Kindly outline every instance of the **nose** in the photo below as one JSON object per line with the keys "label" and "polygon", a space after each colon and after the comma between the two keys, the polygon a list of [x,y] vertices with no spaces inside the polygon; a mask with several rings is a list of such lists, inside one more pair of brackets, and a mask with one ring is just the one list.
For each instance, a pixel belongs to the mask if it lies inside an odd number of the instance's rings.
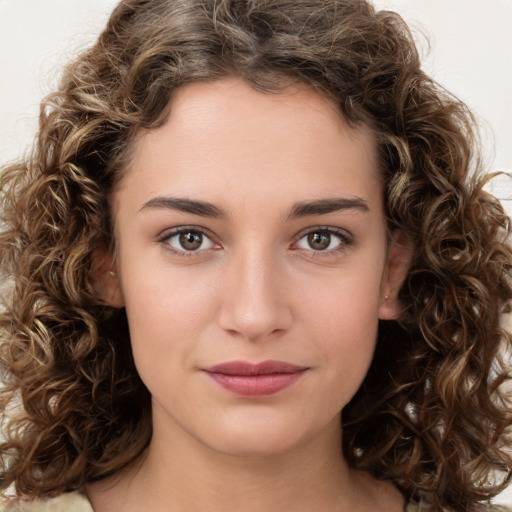
{"label": "nose", "polygon": [[286,281],[275,260],[267,253],[248,249],[233,257],[226,274],[223,289],[223,298],[220,316],[221,327],[232,335],[251,341],[259,341],[275,337],[285,332],[290,328],[292,321],[292,313],[286,297],[289,291],[286,285]]}

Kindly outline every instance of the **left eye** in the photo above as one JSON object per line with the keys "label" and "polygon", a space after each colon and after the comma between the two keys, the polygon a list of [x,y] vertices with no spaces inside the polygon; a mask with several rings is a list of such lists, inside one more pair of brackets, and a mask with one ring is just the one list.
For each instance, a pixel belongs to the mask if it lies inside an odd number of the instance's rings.
{"label": "left eye", "polygon": [[192,252],[209,249],[215,247],[215,243],[202,232],[198,230],[186,229],[187,230],[182,230],[172,233],[165,238],[165,242],[175,250],[181,252]]}
{"label": "left eye", "polygon": [[315,231],[312,231],[301,237],[297,243],[298,248],[316,251],[327,251],[335,249],[347,244],[350,242],[342,234],[328,230],[319,230]]}

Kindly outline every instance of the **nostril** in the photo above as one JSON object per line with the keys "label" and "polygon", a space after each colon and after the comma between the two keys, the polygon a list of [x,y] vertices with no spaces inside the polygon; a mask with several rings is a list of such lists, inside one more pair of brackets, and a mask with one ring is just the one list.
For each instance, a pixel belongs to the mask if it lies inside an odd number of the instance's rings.
{"label": "nostril", "polygon": [[291,323],[291,316],[285,306],[276,306],[270,309],[254,311],[250,314],[237,314],[235,306],[234,308],[225,307],[220,316],[220,326],[232,336],[242,338],[251,341],[257,341],[263,339],[273,339],[280,336],[288,330]]}

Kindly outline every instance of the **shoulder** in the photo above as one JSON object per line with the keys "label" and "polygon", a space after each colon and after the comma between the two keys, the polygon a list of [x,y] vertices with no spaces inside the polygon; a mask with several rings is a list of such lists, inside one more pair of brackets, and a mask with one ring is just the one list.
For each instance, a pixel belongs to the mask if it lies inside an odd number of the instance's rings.
{"label": "shoulder", "polygon": [[52,498],[39,499],[30,501],[26,500],[4,500],[0,501],[0,512],[93,512],[92,507],[87,499],[81,494],[77,492],[68,493]]}

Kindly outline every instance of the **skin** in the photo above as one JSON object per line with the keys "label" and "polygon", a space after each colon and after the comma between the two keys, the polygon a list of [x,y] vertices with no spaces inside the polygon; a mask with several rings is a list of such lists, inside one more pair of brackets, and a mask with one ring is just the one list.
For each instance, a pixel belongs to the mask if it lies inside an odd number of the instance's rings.
{"label": "skin", "polygon": [[[180,88],[172,99],[169,118],[162,127],[139,135],[130,165],[112,197],[117,253],[114,275],[105,271],[102,287],[109,304],[126,307],[136,367],[153,397],[154,436],[144,458],[117,477],[89,487],[87,492],[96,511],[264,511],[402,511],[403,499],[393,487],[349,468],[341,455],[341,411],[362,383],[374,353],[378,318],[395,318],[399,311],[396,296],[409,266],[410,250],[400,234],[388,241],[374,136],[368,127],[349,128],[329,100],[306,87],[290,89],[276,96],[255,91],[240,79],[230,77],[211,83],[193,83]],[[291,387],[264,398],[240,397],[219,386],[202,369],[234,359],[252,362],[280,360],[307,368]],[[175,229],[182,229],[200,246],[184,245]]]}

